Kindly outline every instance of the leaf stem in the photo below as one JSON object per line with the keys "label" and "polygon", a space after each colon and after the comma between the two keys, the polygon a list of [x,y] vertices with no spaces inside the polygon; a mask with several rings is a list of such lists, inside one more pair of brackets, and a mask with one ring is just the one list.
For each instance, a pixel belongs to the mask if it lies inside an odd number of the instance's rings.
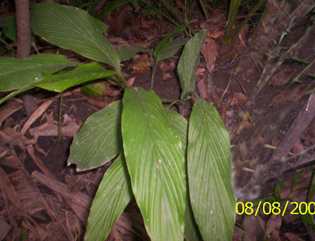
{"label": "leaf stem", "polygon": [[33,86],[26,86],[28,87],[24,87],[20,89],[14,91],[10,93],[4,97],[0,99],[0,105],[2,104],[8,100],[20,94],[33,88],[35,87]]}
{"label": "leaf stem", "polygon": [[154,88],[154,84],[155,76],[158,64],[159,63],[155,61],[152,71],[151,79],[151,83],[150,88],[153,89]]}

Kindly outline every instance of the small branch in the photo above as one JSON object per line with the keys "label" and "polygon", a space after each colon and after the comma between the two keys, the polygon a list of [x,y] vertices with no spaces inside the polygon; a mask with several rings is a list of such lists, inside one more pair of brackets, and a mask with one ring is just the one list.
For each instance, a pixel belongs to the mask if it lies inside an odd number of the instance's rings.
{"label": "small branch", "polygon": [[315,116],[315,95],[313,94],[311,95],[310,95],[308,100],[304,108],[300,112],[297,117],[292,124],[278,147],[276,152],[273,155],[271,159],[273,161],[281,160],[285,161],[286,156],[289,152],[293,145],[297,142],[304,131],[309,125],[314,118]]}
{"label": "small branch", "polygon": [[31,49],[31,41],[30,20],[30,7],[29,0],[15,0],[16,14],[17,39],[17,52],[16,56],[19,58],[24,58],[28,56],[29,56]]}

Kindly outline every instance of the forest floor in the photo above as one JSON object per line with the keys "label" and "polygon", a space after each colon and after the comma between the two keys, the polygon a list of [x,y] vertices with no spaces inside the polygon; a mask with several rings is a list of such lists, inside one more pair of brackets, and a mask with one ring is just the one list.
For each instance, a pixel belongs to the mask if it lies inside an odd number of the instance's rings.
{"label": "forest floor", "polygon": [[[224,10],[215,8],[209,15],[209,19],[200,18],[193,19],[193,27],[208,29],[208,36],[202,50],[203,57],[197,69],[197,90],[201,96],[216,105],[229,131],[233,146],[233,160],[235,176],[235,189],[239,198],[246,200],[259,197],[263,200],[315,201],[315,182],[313,178],[315,154],[314,150],[315,144],[315,98],[312,94],[313,82],[306,77],[302,82],[291,84],[292,77],[304,71],[300,64],[293,61],[283,61],[274,72],[268,70],[268,66],[274,66],[279,62],[262,55],[271,50],[262,37],[273,37],[269,30],[268,19],[262,17],[261,23],[253,28],[245,26],[229,45],[224,40],[224,29],[226,22]],[[57,96],[40,90],[34,90],[11,100],[0,107],[0,240],[27,240],[72,241],[82,239],[87,215],[91,201],[101,178],[108,166],[77,174],[74,166],[66,166],[71,140],[89,115],[101,109],[113,101],[122,98],[122,89],[104,82],[106,88],[102,97],[84,95],[78,87]],[[313,215],[289,215],[280,215],[238,216],[233,240],[285,240],[289,241],[308,240],[315,240],[315,223]],[[136,44],[146,47],[153,47],[164,34],[169,32],[171,27],[168,23],[151,17],[134,14],[128,7],[124,14],[114,13],[105,20],[110,27],[108,38],[114,44]],[[156,75],[154,89],[163,100],[170,103],[179,99],[180,89],[176,73],[177,56],[159,63]],[[136,205],[130,204],[115,226],[108,240],[148,240]],[[153,62],[152,57],[147,53],[140,53],[123,65],[123,72],[132,85],[149,89]],[[291,46],[302,38],[304,42],[297,51],[313,64],[307,71],[314,71],[308,76],[315,76],[315,42],[305,35],[307,18],[301,18],[284,46]],[[37,47],[42,52],[55,52],[56,48],[38,40]],[[185,116],[189,115],[189,107],[179,102],[176,106],[179,112]],[[271,73],[267,84],[257,85],[266,73]],[[59,50],[72,58],[78,57],[71,52]],[[269,6],[269,16],[276,15],[275,10]],[[314,23],[309,35],[315,37]]]}

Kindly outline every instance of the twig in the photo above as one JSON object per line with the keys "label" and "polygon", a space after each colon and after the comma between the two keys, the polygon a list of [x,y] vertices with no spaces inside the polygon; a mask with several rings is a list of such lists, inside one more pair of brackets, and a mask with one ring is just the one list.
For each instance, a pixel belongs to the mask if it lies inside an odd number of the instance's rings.
{"label": "twig", "polygon": [[155,62],[152,70],[151,81],[151,86],[150,86],[152,90],[154,88],[154,84],[155,76],[158,64],[155,60]]}
{"label": "twig", "polygon": [[58,142],[61,142],[63,133],[62,132],[62,109],[63,101],[63,97],[61,94],[58,99],[58,121],[57,126],[58,138]]}
{"label": "twig", "polygon": [[30,20],[30,11],[29,0],[15,0],[16,14],[17,39],[17,57],[20,58],[24,58],[28,56],[29,56],[31,49],[31,41]]}
{"label": "twig", "polygon": [[281,160],[284,162],[287,160],[284,158],[288,153],[292,147],[297,141],[300,137],[300,136],[309,125],[314,118],[315,116],[315,97],[313,93],[309,98],[303,110],[301,110],[297,117],[292,124],[286,134],[276,151],[273,155],[271,159],[273,161]]}
{"label": "twig", "polygon": [[206,19],[210,18],[209,17],[207,12],[206,7],[203,1],[204,0],[199,0],[199,3],[201,7],[202,11],[205,16]]}

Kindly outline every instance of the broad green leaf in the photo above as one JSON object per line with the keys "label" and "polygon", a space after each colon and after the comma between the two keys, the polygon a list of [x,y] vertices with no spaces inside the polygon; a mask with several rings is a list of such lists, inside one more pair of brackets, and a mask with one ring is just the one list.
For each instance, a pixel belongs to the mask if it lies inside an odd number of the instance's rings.
{"label": "broad green leaf", "polygon": [[117,50],[118,54],[121,60],[122,61],[126,61],[132,59],[137,53],[144,52],[148,52],[148,50],[142,47],[134,46],[121,46],[117,48]]}
{"label": "broad green leaf", "polygon": [[33,5],[32,10],[32,29],[36,35],[38,35],[45,40],[62,48],[71,50],[87,58],[113,66],[120,74],[120,60],[117,53],[108,40],[106,40],[103,34],[106,28],[102,22],[91,16],[87,12],[75,7],[68,6],[51,3],[42,3]]}
{"label": "broad green leaf", "polygon": [[185,44],[186,40],[181,38],[174,39],[172,36],[167,36],[160,41],[154,50],[153,55],[156,62],[157,62],[173,57],[184,44]]}
{"label": "broad green leaf", "polygon": [[194,217],[193,214],[192,208],[190,204],[190,200],[191,199],[187,198],[186,210],[185,215],[185,241],[202,241],[202,239],[197,225]]}
{"label": "broad green leaf", "polygon": [[110,233],[113,226],[116,221],[122,213],[130,201],[132,196],[131,191],[129,188],[129,178],[123,162],[120,155],[109,168],[105,173],[100,183],[90,209],[86,230],[84,238],[85,241],[103,241],[107,238]]}
{"label": "broad green leaf", "polygon": [[187,160],[189,188],[192,209],[201,234],[205,241],[219,240],[226,241],[231,240],[234,227],[235,215],[235,200],[232,187],[231,172],[231,154],[229,136],[219,115],[214,106],[202,100],[198,100],[194,105],[189,122]]}
{"label": "broad green leaf", "polygon": [[80,85],[93,80],[109,77],[115,75],[114,71],[109,70],[105,70],[102,66],[94,62],[95,63],[80,64],[74,69],[70,71],[65,72],[47,76],[44,78],[48,80],[38,83],[40,84],[36,84],[36,88],[37,87],[51,91],[57,92],[59,93],[64,91],[69,88]]}
{"label": "broad green leaf", "polygon": [[168,116],[168,112],[164,109],[158,96],[152,91],[145,91],[142,89],[126,89],[123,99],[122,131],[124,151],[132,188],[134,195],[143,217],[146,229],[152,241],[163,241],[167,240],[178,241],[182,241],[184,237],[184,226],[186,198],[185,173],[185,158],[181,139],[177,133],[173,129]]}
{"label": "broad green leaf", "polygon": [[80,130],[75,136],[72,144],[70,148],[70,155],[67,163],[73,163],[77,164],[78,170],[85,170],[95,168],[100,166],[108,161],[112,160],[121,150],[120,117],[121,119],[121,106],[120,102],[113,102],[113,103],[101,110],[91,115],[86,121]]}
{"label": "broad green leaf", "polygon": [[195,71],[197,66],[199,62],[200,54],[200,50],[203,42],[206,36],[207,32],[203,31],[201,31],[188,41],[185,45],[177,66],[177,70],[180,81],[182,91],[181,98],[183,99],[185,98],[195,90]]}
{"label": "broad green leaf", "polygon": [[74,65],[66,57],[62,55],[48,54],[38,54],[25,59],[19,59],[7,57],[0,58],[0,91],[9,91],[26,87],[34,84],[43,80],[44,74],[48,74],[53,73],[66,67]]}
{"label": "broad green leaf", "polygon": [[176,134],[178,135],[182,142],[182,150],[185,155],[186,150],[187,140],[187,131],[188,127],[186,119],[182,116],[176,112],[171,110],[169,110],[167,111],[170,124]]}
{"label": "broad green leaf", "polygon": [[[183,154],[186,155],[187,139],[187,129],[188,127],[186,119],[176,112],[172,111],[169,111],[168,116],[173,129],[181,139],[183,144],[182,147]],[[185,215],[185,240],[188,241],[200,241],[202,240],[200,236],[199,231],[194,219],[189,199],[189,196],[187,196]]]}

